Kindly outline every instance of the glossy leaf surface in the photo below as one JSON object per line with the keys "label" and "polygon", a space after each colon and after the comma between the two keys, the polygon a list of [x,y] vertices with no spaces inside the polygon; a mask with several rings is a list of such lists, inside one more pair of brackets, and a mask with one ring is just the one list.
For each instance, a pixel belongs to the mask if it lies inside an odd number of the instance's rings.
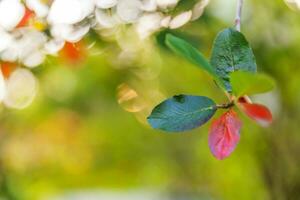
{"label": "glossy leaf surface", "polygon": [[190,130],[200,126],[207,122],[214,114],[217,108],[213,100],[207,97],[201,96],[178,95],[166,100],[154,108],[151,114],[148,118],[148,122],[153,128],[158,129],[165,131],[172,132],[180,132]]}
{"label": "glossy leaf surface", "polygon": [[246,102],[243,98],[240,98],[238,102],[238,105],[241,111],[242,111],[250,118],[254,120],[259,124],[262,126],[267,126],[271,124],[273,119],[271,111],[265,106],[263,105],[251,103]]}
{"label": "glossy leaf surface", "polygon": [[228,28],[220,32],[217,36],[214,42],[213,49],[210,62],[213,67],[214,67],[217,74],[224,82],[227,91],[231,92],[232,88],[230,82],[230,73],[238,70],[243,71],[252,72],[256,72],[256,63],[254,55],[250,46],[243,34],[239,32],[232,28]]}

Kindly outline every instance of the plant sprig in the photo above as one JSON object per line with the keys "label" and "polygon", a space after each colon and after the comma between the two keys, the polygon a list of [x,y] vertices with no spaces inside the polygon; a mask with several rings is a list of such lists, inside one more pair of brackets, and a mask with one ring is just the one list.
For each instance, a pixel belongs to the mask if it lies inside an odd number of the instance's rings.
{"label": "plant sprig", "polygon": [[177,95],[164,101],[155,107],[148,119],[149,124],[154,128],[169,132],[184,132],[198,127],[208,122],[219,109],[226,110],[219,119],[216,119],[212,124],[209,135],[209,144],[211,151],[216,158],[223,159],[231,154],[239,141],[242,124],[233,108],[237,107],[249,117],[264,126],[269,125],[272,121],[272,115],[268,108],[259,104],[252,103],[248,95],[263,93],[272,90],[275,85],[273,79],[266,75],[256,73],[257,69],[254,55],[250,46],[244,35],[234,28],[227,28],[219,33],[214,42],[210,62],[194,47],[186,41],[171,34],[167,34],[165,43],[172,51],[196,65],[196,66],[210,74],[228,98],[228,102],[217,104],[212,99],[203,96],[183,95]]}

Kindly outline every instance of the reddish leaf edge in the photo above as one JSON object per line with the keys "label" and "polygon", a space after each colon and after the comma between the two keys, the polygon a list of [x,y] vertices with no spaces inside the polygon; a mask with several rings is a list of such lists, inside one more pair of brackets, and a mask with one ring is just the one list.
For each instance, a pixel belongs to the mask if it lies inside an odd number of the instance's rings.
{"label": "reddish leaf edge", "polygon": [[209,132],[209,136],[208,141],[210,150],[214,157],[219,160],[223,160],[231,155],[232,153],[235,149],[240,139],[240,130],[242,126],[242,122],[241,121],[238,117],[237,113],[231,108],[227,112],[223,113],[220,117],[213,121]]}
{"label": "reddish leaf edge", "polygon": [[248,99],[244,97],[240,97],[237,102],[237,105],[240,110],[244,113],[251,119],[258,123],[260,125],[264,127],[266,127],[270,125],[273,121],[273,117],[271,112],[266,106],[259,104],[253,103]]}

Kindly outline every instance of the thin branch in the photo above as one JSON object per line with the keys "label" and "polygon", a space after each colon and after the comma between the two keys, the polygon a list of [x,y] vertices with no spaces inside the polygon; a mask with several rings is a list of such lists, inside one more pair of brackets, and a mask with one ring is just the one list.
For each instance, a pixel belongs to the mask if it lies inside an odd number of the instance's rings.
{"label": "thin branch", "polygon": [[241,21],[242,11],[244,0],[236,0],[238,1],[237,4],[236,18],[235,21],[236,30],[239,31],[241,31]]}
{"label": "thin branch", "polygon": [[219,104],[215,106],[219,109],[228,109],[234,106],[235,105],[234,101],[231,101],[231,102],[223,104]]}

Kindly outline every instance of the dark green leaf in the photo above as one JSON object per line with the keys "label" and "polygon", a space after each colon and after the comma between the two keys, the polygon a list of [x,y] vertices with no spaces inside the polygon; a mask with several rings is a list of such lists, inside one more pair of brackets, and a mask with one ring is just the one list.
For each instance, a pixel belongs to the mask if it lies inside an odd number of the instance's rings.
{"label": "dark green leaf", "polygon": [[232,87],[233,93],[238,97],[245,95],[250,95],[262,93],[267,92],[273,89],[275,85],[275,84],[274,80],[270,77],[266,75],[262,74],[248,73],[250,72],[235,71],[237,72],[233,72],[230,76],[230,80]]}
{"label": "dark green leaf", "polygon": [[154,108],[151,114],[148,118],[148,122],[153,128],[162,130],[170,132],[179,132],[193,129],[204,124],[213,116],[217,109],[214,101],[207,97],[199,96],[178,95],[166,100]]}
{"label": "dark green leaf", "polygon": [[185,58],[202,69],[206,71],[211,75],[218,81],[218,77],[214,69],[203,55],[194,47],[190,44],[184,40],[173,35],[169,34],[167,34],[166,39],[166,45],[173,51],[177,54]]}
{"label": "dark green leaf", "polygon": [[251,72],[256,72],[256,64],[254,55],[250,46],[243,34],[231,28],[228,28],[219,33],[216,38],[214,43],[213,48],[211,59],[211,64],[216,70],[217,75],[223,80],[227,91],[231,92],[232,89],[229,81],[230,77],[230,73],[237,70]]}

